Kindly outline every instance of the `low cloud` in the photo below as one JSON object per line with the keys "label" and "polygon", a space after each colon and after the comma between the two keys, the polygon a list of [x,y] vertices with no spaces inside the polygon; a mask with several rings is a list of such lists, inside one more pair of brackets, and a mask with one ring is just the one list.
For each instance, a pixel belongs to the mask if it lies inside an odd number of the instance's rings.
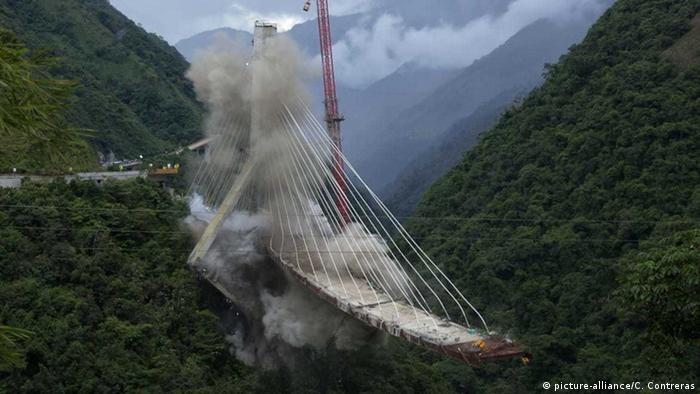
{"label": "low cloud", "polygon": [[[208,0],[204,1],[178,0],[110,0],[110,3],[135,21],[141,23],[147,30],[158,33],[171,43],[184,39],[205,31],[226,27],[247,31],[252,31],[255,20],[269,20],[279,24],[280,30],[288,30],[296,24],[316,17],[315,9],[305,14],[302,9],[305,0]],[[343,15],[366,12],[378,4],[378,0],[334,0],[331,5],[332,15]]]}
{"label": "low cloud", "polygon": [[197,30],[203,31],[218,28],[223,26],[239,30],[248,31],[252,31],[256,21],[261,20],[274,22],[278,27],[280,31],[285,31],[290,29],[297,24],[309,19],[309,16],[298,12],[294,13],[288,13],[276,11],[262,12],[237,3],[232,3],[224,12],[214,15],[208,15],[197,19],[194,24]]}
{"label": "low cloud", "polygon": [[484,56],[503,43],[524,27],[540,19],[548,19],[562,23],[601,13],[606,8],[608,1],[602,0],[514,0],[505,12],[499,15],[486,15],[472,20],[462,26],[447,23],[419,28],[410,27],[401,17],[391,14],[384,14],[349,31],[345,36],[334,48],[338,77],[341,82],[352,87],[363,87],[390,74],[404,63],[414,63],[427,68],[436,69],[450,69],[466,67],[479,58]]}
{"label": "low cloud", "polygon": [[[252,31],[255,21],[260,20],[270,21],[276,23],[280,31],[288,31],[297,24],[313,19],[318,15],[315,9],[307,13],[302,11],[303,0],[289,2],[273,1],[261,2],[257,0],[239,0],[231,3],[223,13],[212,15],[197,19],[196,23],[201,30],[206,30],[223,26],[246,31]],[[340,0],[332,2],[331,11],[333,15],[338,16],[367,12],[375,6],[376,2],[369,0]],[[316,2],[312,1],[314,8]]]}

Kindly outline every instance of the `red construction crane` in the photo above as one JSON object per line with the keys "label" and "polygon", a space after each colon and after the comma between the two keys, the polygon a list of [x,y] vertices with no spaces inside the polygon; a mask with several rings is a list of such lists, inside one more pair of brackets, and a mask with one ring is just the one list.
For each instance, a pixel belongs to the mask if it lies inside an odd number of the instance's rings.
{"label": "red construction crane", "polygon": [[[338,185],[340,190],[339,194],[336,198],[336,205],[343,221],[347,223],[349,216],[349,211],[345,194],[347,187],[342,157],[342,144],[340,123],[345,119],[340,114],[337,96],[334,69],[330,16],[328,4],[328,0],[317,0],[318,16],[321,56],[323,69],[326,119],[327,126],[330,138],[338,149],[334,152],[333,175]],[[311,0],[307,0],[304,6],[304,11],[308,12],[311,6]]]}

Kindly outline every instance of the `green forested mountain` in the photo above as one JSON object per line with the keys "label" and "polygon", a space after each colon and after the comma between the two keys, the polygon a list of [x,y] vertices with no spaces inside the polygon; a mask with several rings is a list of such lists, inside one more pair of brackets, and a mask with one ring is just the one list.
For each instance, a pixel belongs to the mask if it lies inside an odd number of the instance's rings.
{"label": "green forested mountain", "polygon": [[394,182],[386,188],[391,191],[390,197],[386,198],[386,203],[393,213],[403,219],[412,213],[422,196],[429,187],[459,163],[465,153],[478,142],[479,135],[493,126],[498,120],[501,114],[519,98],[527,95],[531,89],[523,87],[508,90],[476,109],[473,114],[458,122],[446,132],[439,145],[428,149],[414,160],[402,171]]}
{"label": "green forested mountain", "polygon": [[216,329],[216,317],[201,306],[197,281],[184,263],[183,248],[189,243],[188,234],[179,230],[179,221],[187,212],[186,206],[172,201],[155,183],[140,181],[99,185],[90,182],[66,184],[62,182],[45,185],[28,184],[19,190],[0,189],[0,322],[31,331],[28,339],[22,342],[24,361],[18,368],[0,370],[0,391],[15,392],[121,392],[139,388],[150,392],[201,389],[232,384],[237,378],[238,365],[228,355],[223,337]]}
{"label": "green forested mountain", "polygon": [[690,23],[700,10],[699,0],[619,0],[591,29],[586,39],[558,64],[549,68],[545,84],[529,96],[520,107],[508,111],[461,163],[429,190],[408,227],[494,325],[529,345],[535,357],[531,367],[508,369],[493,364],[481,372],[480,387],[485,392],[534,392],[545,381],[635,381],[640,380],[697,382],[700,375],[700,264],[697,231],[700,226],[700,69],[697,62],[679,60],[696,59],[700,51],[697,23]]}
{"label": "green forested mountain", "polygon": [[[381,112],[380,120],[364,131],[371,133],[363,137],[360,152],[352,141],[345,144],[354,164],[367,183],[381,196],[388,198],[402,192],[402,188],[414,189],[412,178],[421,176],[415,162],[431,161],[443,144],[451,144],[455,126],[466,128],[463,119],[474,116],[474,131],[469,134],[476,135],[486,128],[476,125],[491,112],[491,121],[496,121],[499,115],[490,109],[495,106],[505,107],[510,105],[516,91],[528,93],[543,82],[542,75],[546,64],[556,62],[572,45],[581,41],[598,15],[592,14],[564,24],[545,19],[538,20],[523,28],[494,50],[476,61],[439,85],[431,87],[429,94],[423,94],[414,102],[396,110]],[[428,186],[446,173],[446,169],[435,166],[436,176],[426,179]],[[415,208],[417,200],[427,188],[418,186],[418,194],[409,205],[409,209]],[[461,157],[462,153],[474,144],[463,144],[462,149],[450,153]],[[354,134],[355,130],[349,129],[346,134]],[[447,168],[454,166],[458,161],[453,161]],[[419,72],[414,78],[423,79]],[[374,106],[380,108],[386,104]]]}
{"label": "green forested mountain", "polygon": [[0,174],[13,169],[35,171],[39,170],[63,172],[72,167],[77,170],[89,168],[96,165],[95,156],[83,137],[86,132],[69,126],[66,121],[66,110],[73,98],[75,82],[53,78],[49,74],[50,66],[56,63],[56,59],[41,51],[31,51],[10,31],[0,28],[0,145],[2,149],[0,156]]}
{"label": "green forested mountain", "polygon": [[[16,393],[130,392],[273,393],[346,392],[419,393],[450,392],[452,363],[429,355],[428,360],[438,361],[434,366],[419,358],[420,351],[410,345],[394,342],[388,347],[371,347],[352,353],[330,350],[322,355],[308,351],[308,361],[294,370],[267,371],[250,369],[240,364],[230,352],[212,305],[224,302],[217,291],[198,281],[195,273],[188,269],[186,261],[193,244],[180,222],[188,212],[185,204],[173,200],[155,183],[140,180],[127,182],[109,182],[100,186],[92,182],[56,183],[45,185],[27,183],[20,189],[0,189],[0,392]],[[10,332],[4,325],[24,330],[16,345],[8,346],[5,340]],[[460,371],[459,381],[473,379],[473,373]]]}
{"label": "green forested mountain", "polygon": [[[543,382],[619,382],[696,383],[700,371],[700,72],[698,43],[700,0],[619,0],[560,63],[549,68],[545,84],[503,116],[456,168],[430,188],[408,228],[487,318],[492,328],[529,345],[535,360],[527,367],[515,360],[492,363],[475,370],[393,339],[387,346],[346,353],[329,349],[324,355],[310,353],[307,362],[295,369],[270,372],[245,368],[230,355],[214,314],[207,307],[217,295],[202,285],[185,265],[192,243],[180,224],[188,209],[150,182],[26,184],[17,190],[0,189],[0,337],[6,336],[4,325],[25,329],[17,347],[0,346],[0,354],[10,354],[11,363],[0,361],[0,392],[344,392],[415,393],[456,392],[541,392]],[[89,19],[85,10],[110,9],[103,1],[3,1],[2,24],[19,23],[8,15],[31,7],[58,12],[75,6],[68,18]],[[141,120],[119,96],[121,88],[94,90],[103,82],[88,77],[80,101],[108,97],[115,106],[79,107],[77,120],[85,107],[107,116],[122,110]],[[72,37],[71,41],[53,37],[65,58],[86,35],[75,36],[76,23],[49,25]],[[74,60],[56,73],[91,71],[92,76],[113,69],[105,62],[99,68]],[[34,45],[53,33],[22,33],[22,38]],[[41,12],[31,18],[26,13],[23,20],[45,26]],[[149,136],[156,148],[165,145],[154,133]],[[96,43],[90,38],[79,48]]]}
{"label": "green forested mountain", "polygon": [[77,96],[67,122],[74,127],[94,130],[94,144],[97,150],[106,153],[113,150],[118,156],[134,157],[139,154],[153,154],[196,139],[200,132],[202,109],[196,101],[191,85],[184,77],[188,64],[175,49],[155,35],[147,33],[112,7],[107,0],[0,0],[0,26],[12,31],[32,49],[46,49],[62,59],[51,72],[57,77],[78,81],[81,87],[76,92]]}

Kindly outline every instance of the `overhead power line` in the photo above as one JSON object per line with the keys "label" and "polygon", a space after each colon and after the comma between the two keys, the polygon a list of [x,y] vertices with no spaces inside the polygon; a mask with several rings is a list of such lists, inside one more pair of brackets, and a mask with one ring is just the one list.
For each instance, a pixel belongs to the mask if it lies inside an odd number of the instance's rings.
{"label": "overhead power line", "polygon": [[[571,218],[567,219],[561,218],[519,218],[497,217],[470,217],[448,216],[424,216],[412,215],[410,216],[395,216],[395,218],[405,220],[425,220],[457,222],[492,222],[515,223],[581,223],[604,224],[700,224],[700,219],[657,220],[635,219],[605,219]],[[141,213],[182,213],[182,210],[170,209],[138,208],[120,208],[78,207],[47,205],[15,204],[0,204],[0,208],[19,209],[50,209],[70,211],[118,212]],[[215,214],[215,211],[203,210],[190,210],[190,214]],[[265,216],[270,217],[274,215],[255,212],[256,216]],[[376,216],[381,219],[388,218],[388,215],[377,214]],[[360,216],[358,218],[367,219],[372,218],[369,216]],[[291,217],[303,215],[287,215]],[[313,215],[305,214],[304,217]]]}

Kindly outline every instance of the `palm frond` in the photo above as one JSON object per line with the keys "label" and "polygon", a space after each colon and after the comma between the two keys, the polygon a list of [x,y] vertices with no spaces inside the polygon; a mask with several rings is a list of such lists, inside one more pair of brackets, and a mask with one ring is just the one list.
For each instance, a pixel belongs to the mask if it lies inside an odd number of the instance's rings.
{"label": "palm frond", "polygon": [[13,327],[5,326],[0,326],[0,371],[5,370],[20,366],[23,362],[24,352],[20,346],[20,342],[28,340],[33,333],[29,331]]}

